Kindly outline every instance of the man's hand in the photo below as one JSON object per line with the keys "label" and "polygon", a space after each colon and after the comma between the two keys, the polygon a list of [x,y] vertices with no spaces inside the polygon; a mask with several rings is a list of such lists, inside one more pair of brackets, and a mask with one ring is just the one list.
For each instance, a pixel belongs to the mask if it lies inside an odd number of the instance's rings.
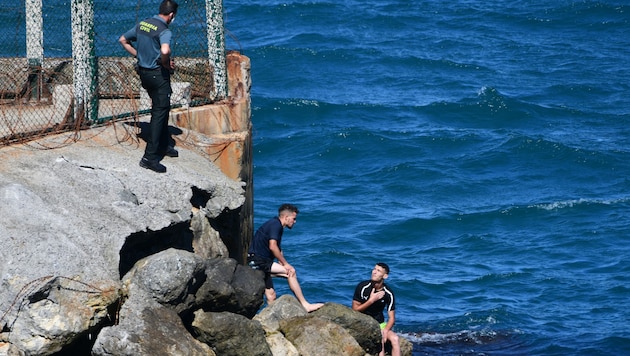
{"label": "man's hand", "polygon": [[379,291],[375,291],[377,290],[373,288],[370,294],[370,296],[368,300],[372,303],[373,303],[383,298],[385,294],[385,293],[383,290]]}
{"label": "man's hand", "polygon": [[286,263],[282,266],[285,268],[287,276],[290,277],[291,277],[295,276],[296,272],[294,268],[290,264]]}

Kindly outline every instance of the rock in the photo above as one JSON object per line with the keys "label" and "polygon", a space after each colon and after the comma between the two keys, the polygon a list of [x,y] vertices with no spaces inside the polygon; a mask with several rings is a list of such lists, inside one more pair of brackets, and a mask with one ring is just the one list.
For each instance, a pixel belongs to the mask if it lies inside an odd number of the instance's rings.
{"label": "rock", "polygon": [[60,351],[67,345],[72,343],[82,335],[96,330],[104,323],[109,321],[108,308],[118,302],[120,297],[120,291],[119,286],[112,284],[90,285],[77,280],[58,277],[50,277],[32,285],[30,292],[26,299],[20,302],[18,317],[11,322],[5,323],[3,335],[16,347],[27,354],[48,355]]}
{"label": "rock", "polygon": [[219,258],[207,260],[193,253],[175,249],[170,249],[145,258],[138,262],[124,278],[123,283],[131,293],[134,288],[140,288],[146,291],[148,296],[154,300],[174,310],[184,317],[201,308],[208,310],[229,311],[250,317],[254,315],[262,303],[262,296],[264,289],[264,283],[258,274],[251,268],[238,265],[235,260],[227,258]]}
{"label": "rock", "polygon": [[380,327],[377,321],[373,318],[360,312],[355,311],[348,307],[334,303],[326,303],[323,307],[311,313],[311,315],[332,321],[338,324],[348,331],[364,350],[367,354],[378,354],[381,349],[381,336]]}
{"label": "rock", "polygon": [[266,341],[269,346],[271,351],[274,356],[298,356],[300,355],[298,351],[295,346],[288,341],[281,333],[277,332],[270,334],[266,335]]}
{"label": "rock", "polygon": [[204,211],[196,208],[194,208],[190,227],[194,237],[192,243],[193,249],[195,253],[205,258],[229,257],[229,251],[221,239],[218,232],[212,228]]}
{"label": "rock", "polygon": [[194,294],[205,279],[205,260],[198,255],[185,251],[172,248],[150,256],[139,261],[123,279],[123,284],[131,291],[133,285],[146,291],[148,296],[157,302],[170,307],[180,313],[195,307],[195,299]]}
{"label": "rock", "polygon": [[[126,123],[117,123],[81,133],[91,139],[71,142],[66,135],[54,135],[23,145],[3,147],[0,163],[0,233],[4,255],[0,260],[0,340],[7,340],[28,354],[47,354],[96,332],[101,327],[109,296],[102,301],[94,301],[96,294],[86,297],[77,292],[73,298],[71,289],[93,290],[84,286],[65,288],[66,281],[73,280],[106,290],[120,286],[122,276],[140,259],[186,241],[192,251],[192,234],[189,228],[194,201],[209,219],[221,218],[226,212],[238,211],[245,202],[243,183],[228,178],[208,158],[193,147],[179,147],[180,157],[163,162],[169,168],[166,174],[156,174],[138,166],[143,146],[129,140],[136,128]],[[194,304],[194,299],[181,301],[180,297],[188,297],[197,280],[191,284],[172,288],[158,298],[184,304],[172,308],[185,310]],[[54,278],[61,288],[56,290],[51,285],[43,286]],[[169,283],[160,281],[153,284],[163,287]],[[180,269],[174,276],[190,273]],[[160,246],[158,250],[142,250],[153,246]],[[144,241],[145,245],[134,245],[134,241]],[[191,236],[181,236],[182,231]],[[252,307],[247,305],[247,314]]]}
{"label": "rock", "polygon": [[399,335],[399,339],[401,350],[401,355],[404,356],[411,356],[413,351],[413,346],[412,342],[398,334]]}
{"label": "rock", "polygon": [[237,314],[226,312],[217,313],[215,312],[205,312],[201,310],[195,312],[192,327],[199,340],[204,342],[212,347],[218,355],[227,356],[271,356],[272,354],[270,349],[266,342],[265,334],[259,323]]}
{"label": "rock", "polygon": [[197,303],[198,307],[208,311],[228,311],[243,315],[249,318],[253,317],[263,303],[264,285],[263,277],[261,273],[248,267],[238,265],[235,260],[226,258],[217,258],[206,261],[206,278],[203,284],[196,293]]}
{"label": "rock", "polygon": [[214,356],[215,354],[210,347],[194,339],[184,326],[180,318],[175,311],[167,308],[152,300],[145,294],[139,292],[133,294],[125,303],[120,312],[119,324],[114,326],[104,328],[98,336],[92,350],[92,356],[132,356],[143,355],[196,356]]}
{"label": "rock", "polygon": [[[268,342],[272,346],[272,342],[282,344],[275,335],[279,329],[280,321],[297,317],[308,315],[309,318],[315,317],[334,322],[347,331],[362,348],[365,354],[374,355],[379,354],[381,347],[381,337],[380,328],[377,322],[371,317],[362,313],[355,311],[348,307],[337,303],[327,303],[321,308],[308,314],[304,310],[296,299],[289,295],[283,295],[271,305],[261,311],[254,319],[260,321],[267,334]],[[412,352],[413,344],[399,334],[399,338],[401,346],[401,355],[406,356],[411,356]],[[282,355],[282,353],[276,353],[274,350],[274,355]]]}
{"label": "rock", "polygon": [[257,314],[253,319],[259,321],[267,334],[270,334],[278,331],[279,327],[279,321],[285,319],[301,316],[306,316],[307,312],[306,311],[295,297],[286,294],[281,296]]}
{"label": "rock", "polygon": [[0,342],[0,356],[25,356],[26,354],[14,345],[7,343]]}
{"label": "rock", "polygon": [[235,292],[238,308],[230,311],[243,315],[249,318],[253,317],[259,309],[263,302],[263,297],[265,288],[263,278],[260,271],[256,271],[248,266],[237,265],[232,283]]}
{"label": "rock", "polygon": [[362,356],[366,353],[348,331],[332,321],[310,315],[280,320],[279,325],[279,330],[285,335],[286,339],[294,345],[302,356],[338,355],[341,356]]}
{"label": "rock", "polygon": [[197,291],[195,297],[200,305],[208,311],[224,311],[219,308],[227,308],[232,310],[236,309],[236,299],[234,295],[235,291],[231,284],[237,264],[235,260],[224,258],[211,259],[206,261],[206,265],[205,274],[206,278]]}
{"label": "rock", "polygon": [[[219,239],[235,250],[247,245],[236,232],[245,198],[242,183],[229,179],[194,147],[179,147],[180,157],[164,161],[169,172],[159,175],[141,168],[137,164],[142,153],[138,145],[119,140],[118,134],[129,135],[124,123],[101,128],[91,139],[70,144],[51,143],[57,150],[37,149],[63,136],[52,136],[28,146],[4,147],[0,168],[0,232],[4,252],[0,262],[0,355],[27,355],[76,354],[114,355],[215,355],[208,343],[223,355],[362,355],[381,339],[355,325],[361,318],[339,305],[329,304],[309,315],[292,295],[284,295],[256,315],[263,302],[264,285],[262,273],[227,258]],[[410,343],[401,340],[404,352],[411,352]],[[189,330],[193,330],[204,342],[197,341]],[[230,251],[239,256],[243,251]]]}

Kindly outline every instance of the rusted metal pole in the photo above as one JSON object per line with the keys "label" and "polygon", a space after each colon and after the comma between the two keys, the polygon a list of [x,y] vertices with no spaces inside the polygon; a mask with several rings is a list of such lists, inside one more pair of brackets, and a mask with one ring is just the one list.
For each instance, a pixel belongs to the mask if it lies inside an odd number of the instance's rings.
{"label": "rusted metal pole", "polygon": [[213,77],[214,79],[213,91],[210,96],[216,100],[220,100],[226,98],[228,94],[227,81],[227,75],[225,49],[224,20],[223,15],[223,7],[222,0],[206,0],[208,52],[209,63],[213,65],[214,71]]}
{"label": "rusted metal pole", "polygon": [[98,121],[97,62],[95,55],[94,32],[94,7],[93,0],[72,0],[71,12],[72,26],[72,41],[73,73],[74,95],[74,119],[76,125],[82,125],[86,123],[94,122]]}

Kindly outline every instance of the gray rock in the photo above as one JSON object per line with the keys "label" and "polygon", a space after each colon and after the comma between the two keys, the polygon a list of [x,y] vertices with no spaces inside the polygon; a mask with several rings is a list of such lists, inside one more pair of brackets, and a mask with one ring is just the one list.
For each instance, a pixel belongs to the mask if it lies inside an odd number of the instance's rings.
{"label": "gray rock", "polygon": [[205,260],[198,255],[185,251],[171,248],[138,261],[132,269],[123,279],[123,284],[131,290],[133,285],[146,291],[148,296],[159,303],[171,307],[179,313],[195,306],[195,293],[205,279]]}
{"label": "gray rock", "polygon": [[272,353],[266,341],[264,331],[259,323],[237,314],[226,312],[217,313],[215,312],[205,312],[200,310],[194,313],[194,319],[192,325],[194,331],[198,339],[209,345],[215,350],[218,355],[227,356],[271,356]]}
{"label": "gray rock", "polygon": [[227,308],[233,310],[237,308],[235,293],[232,282],[237,263],[235,260],[227,258],[211,259],[206,261],[206,265],[205,274],[206,278],[203,283],[196,292],[195,298],[200,306],[209,311],[225,311],[219,308]]}
{"label": "gray rock", "polygon": [[373,318],[360,312],[355,311],[348,307],[334,303],[326,303],[323,307],[311,313],[311,315],[332,321],[346,329],[368,354],[378,354],[381,349],[381,336],[380,327],[377,321]]}
{"label": "gray rock", "polygon": [[[45,354],[59,348],[61,339],[68,343],[92,330],[99,318],[85,324],[83,317],[89,318],[89,312],[75,320],[72,311],[92,310],[88,300],[84,306],[81,301],[66,304],[63,289],[50,294],[54,300],[46,299],[30,302],[40,290],[40,281],[55,278],[71,279],[95,286],[118,286],[122,275],[139,259],[157,251],[144,252],[134,248],[123,249],[135,240],[149,241],[154,238],[164,238],[158,233],[175,227],[174,232],[185,231],[192,236],[189,226],[193,207],[200,208],[209,219],[218,218],[227,211],[234,211],[243,206],[245,199],[242,183],[228,178],[203,154],[180,146],[178,159],[166,159],[167,173],[157,174],[137,166],[143,151],[136,142],[122,140],[131,135],[124,123],[81,132],[92,137],[69,144],[68,135],[51,136],[25,145],[3,147],[0,163],[0,233],[3,245],[3,256],[0,261],[0,340],[8,340],[18,348],[28,344],[24,350],[40,350],[32,353]],[[50,330],[44,328],[60,316],[52,314],[69,312],[71,322],[58,323]],[[26,321],[34,311],[38,316],[49,311],[52,321],[38,320]],[[126,250],[138,256],[124,260],[128,267],[121,266],[121,253]],[[168,249],[168,243],[181,243],[183,236],[169,236],[163,250]],[[171,290],[161,298],[170,299],[190,287],[186,285],[183,290]],[[202,202],[205,206],[193,206],[192,202]]]}
{"label": "gray rock", "polygon": [[253,269],[248,266],[237,265],[232,283],[235,292],[238,309],[230,310],[231,311],[245,316],[251,319],[256,314],[263,302],[264,288],[264,281],[261,275],[261,272]]}
{"label": "gray rock", "polygon": [[194,252],[199,255],[206,258],[229,257],[229,251],[221,239],[219,233],[212,228],[204,211],[196,208],[193,211],[191,222],[191,229],[194,237],[192,243]]}
{"label": "gray rock", "polygon": [[130,292],[137,287],[144,290],[150,298],[174,310],[184,317],[198,309],[221,311],[228,311],[244,315],[251,318],[256,312],[262,303],[262,296],[264,289],[264,283],[258,274],[250,268],[238,265],[235,260],[227,258],[216,258],[207,260],[193,253],[175,249],[169,249],[140,260],[124,278],[123,283]]}
{"label": "gray rock", "polygon": [[0,356],[25,356],[26,354],[21,350],[14,345],[7,343],[0,342]]}
{"label": "gray rock", "polygon": [[266,341],[269,346],[271,351],[274,356],[300,356],[299,352],[296,347],[292,344],[279,332],[274,333],[266,335]]}
{"label": "gray rock", "polygon": [[253,319],[261,323],[262,326],[266,333],[271,334],[278,331],[279,327],[279,320],[308,315],[306,311],[295,297],[285,294],[276,299],[276,300],[258,313]]}
{"label": "gray rock", "polygon": [[297,349],[302,356],[337,355],[342,356],[362,356],[366,353],[348,331],[332,321],[316,317],[312,315],[280,320],[280,330],[284,335]]}
{"label": "gray rock", "polygon": [[[367,354],[374,355],[378,354],[381,349],[381,336],[380,327],[377,321],[368,315],[355,311],[350,308],[340,304],[334,303],[326,303],[323,307],[311,313],[313,316],[333,321],[341,326],[350,333],[353,337],[361,346]],[[409,340],[398,334],[401,348],[401,355],[406,356],[411,356],[413,345]]]}
{"label": "gray rock", "polygon": [[132,295],[125,303],[120,312],[120,317],[118,325],[103,328],[97,338],[92,351],[92,356],[135,356],[139,355],[200,356],[215,356],[214,352],[206,345],[194,339],[184,326],[176,312],[161,305],[145,294],[138,292]]}
{"label": "gray rock", "polygon": [[111,317],[108,312],[108,308],[119,301],[120,295],[119,286],[110,284],[91,285],[75,280],[58,277],[54,277],[41,280],[33,285],[27,298],[21,301],[18,308],[20,312],[17,318],[4,324],[4,328],[9,331],[3,333],[2,337],[27,354],[34,355],[49,355],[59,351],[85,333],[94,332]]}
{"label": "gray rock", "polygon": [[206,280],[196,293],[198,307],[208,311],[227,311],[235,313],[251,318],[256,314],[263,302],[264,284],[262,273],[245,266],[238,265],[234,259],[221,258],[207,260],[206,276]]}

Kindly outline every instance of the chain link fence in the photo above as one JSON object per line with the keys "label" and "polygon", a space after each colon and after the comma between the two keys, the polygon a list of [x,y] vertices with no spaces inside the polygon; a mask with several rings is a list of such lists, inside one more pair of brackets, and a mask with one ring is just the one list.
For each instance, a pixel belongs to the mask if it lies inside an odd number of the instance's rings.
{"label": "chain link fence", "polygon": [[[151,101],[141,87],[138,75],[134,71],[135,59],[131,58],[118,42],[119,37],[139,21],[158,14],[160,0],[12,0],[0,2],[0,39],[4,45],[0,47],[0,145],[5,145],[53,132],[76,130],[117,119],[133,117],[148,113]],[[210,1],[218,2],[222,12],[221,0],[178,0],[179,6],[176,22],[170,27],[173,33],[172,49],[177,68],[172,78],[173,88],[172,105],[177,106],[196,106],[211,103],[217,100],[214,63],[209,58],[208,46],[214,44],[207,30],[209,22],[206,14],[213,8],[208,6]],[[73,59],[73,34],[72,11],[77,2],[93,1],[94,23],[94,54],[97,71],[97,120],[91,120],[76,114],[73,93],[75,78]],[[40,41],[43,53],[33,55],[31,48],[33,41]],[[35,23],[43,35],[29,31],[29,24]]]}

